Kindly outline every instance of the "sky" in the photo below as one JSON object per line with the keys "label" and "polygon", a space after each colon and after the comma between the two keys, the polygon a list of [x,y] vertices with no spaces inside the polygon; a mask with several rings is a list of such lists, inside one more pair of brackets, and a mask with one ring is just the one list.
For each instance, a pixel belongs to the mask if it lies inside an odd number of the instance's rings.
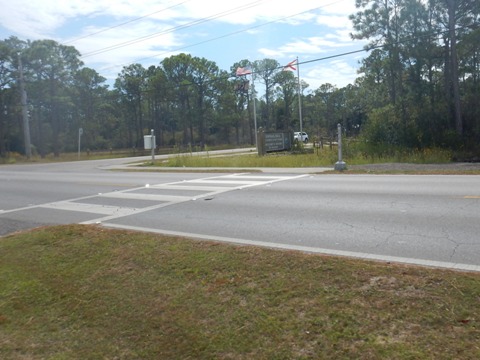
{"label": "sky", "polygon": [[15,36],[22,40],[52,39],[61,44],[75,47],[80,53],[84,65],[94,69],[112,84],[124,66],[139,62],[145,67],[159,64],[164,58],[181,53],[186,53],[215,62],[220,69],[230,71],[233,64],[244,59],[252,61],[268,58],[277,60],[280,65],[285,65],[298,57],[300,78],[310,85],[306,92],[315,90],[323,84],[328,83],[340,88],[352,83],[358,75],[359,61],[368,54],[363,52],[342,56],[338,55],[363,49],[366,41],[351,40],[352,24],[348,17],[356,12],[354,0],[249,0],[85,0],[0,0],[0,40]]}

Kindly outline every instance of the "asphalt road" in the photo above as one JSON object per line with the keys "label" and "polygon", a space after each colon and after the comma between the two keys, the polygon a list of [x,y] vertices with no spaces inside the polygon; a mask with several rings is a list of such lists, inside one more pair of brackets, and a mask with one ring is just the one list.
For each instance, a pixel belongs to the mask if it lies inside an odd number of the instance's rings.
{"label": "asphalt road", "polygon": [[309,169],[273,170],[265,172],[219,173],[157,173],[109,171],[126,160],[104,160],[54,164],[14,165],[0,166],[0,235],[47,224],[86,223],[97,223],[105,226],[188,236],[198,238],[374,259],[480,271],[480,176],[338,175],[311,175]]}

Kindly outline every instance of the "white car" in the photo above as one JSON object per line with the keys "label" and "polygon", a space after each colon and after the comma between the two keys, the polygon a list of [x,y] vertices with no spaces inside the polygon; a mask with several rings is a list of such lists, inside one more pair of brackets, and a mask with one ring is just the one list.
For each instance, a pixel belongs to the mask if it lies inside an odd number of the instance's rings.
{"label": "white car", "polygon": [[309,138],[308,139],[308,134],[305,132],[294,132],[294,141],[301,141],[305,143],[307,143]]}

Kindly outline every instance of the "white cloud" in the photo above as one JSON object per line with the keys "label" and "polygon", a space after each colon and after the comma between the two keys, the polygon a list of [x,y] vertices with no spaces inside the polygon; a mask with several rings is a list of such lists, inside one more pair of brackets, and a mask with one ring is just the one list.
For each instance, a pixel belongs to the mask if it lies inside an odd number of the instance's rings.
{"label": "white cloud", "polygon": [[[179,37],[173,32],[162,33],[162,27],[160,27],[151,21],[133,24],[127,28],[119,28],[114,31],[106,31],[92,37],[81,38],[71,44],[78,49],[81,49],[82,59],[86,66],[94,68],[101,74],[108,78],[115,78],[124,66],[136,62],[144,62],[157,65],[160,61],[157,55],[164,54],[162,58],[171,55],[170,51],[181,44]],[[85,30],[85,34],[89,34],[97,32],[102,28],[89,27]],[[150,37],[149,35],[155,33],[161,33],[160,35]],[[143,41],[138,39],[144,37]]]}
{"label": "white cloud", "polygon": [[279,22],[294,26],[297,26],[310,22],[315,19],[315,15],[312,13],[305,13],[303,14],[298,15],[291,17],[285,17],[287,18],[278,17],[275,19],[281,19],[283,20],[279,20]]}
{"label": "white cloud", "polygon": [[355,6],[355,0],[341,0],[339,1],[329,2],[329,4],[322,8],[322,12],[328,15],[346,15],[348,18],[348,15],[355,13],[357,10]]}
{"label": "white cloud", "polygon": [[[87,57],[93,53],[107,53],[111,60],[112,52],[108,49],[125,51],[124,47],[128,43],[128,52],[142,55],[142,52],[147,52],[151,49],[167,49],[180,44],[179,37],[173,32],[168,31],[170,27],[161,27],[152,22],[143,22],[132,25],[127,28],[120,28],[110,31],[99,32],[103,28],[89,27],[85,29],[84,34],[79,36],[70,43],[82,49],[82,53]],[[95,36],[87,36],[93,33],[99,33]]]}
{"label": "white cloud", "polygon": [[318,88],[323,84],[329,83],[339,88],[341,88],[353,82],[352,80],[357,76],[357,67],[353,66],[344,60],[335,60],[328,62],[321,62],[317,63],[312,67],[306,71],[302,78],[305,81],[310,85],[309,89],[313,90]]}
{"label": "white cloud", "polygon": [[[310,0],[298,0],[293,3],[286,0],[264,0],[250,1],[246,0],[233,2],[222,0],[189,0],[185,1],[179,0],[173,3],[168,0],[144,0],[140,1],[126,0],[70,0],[66,1],[50,0],[0,0],[0,6],[3,10],[0,14],[0,22],[2,26],[25,36],[36,38],[51,34],[54,30],[63,25],[70,19],[80,16],[114,16],[118,21],[149,15],[153,19],[162,20],[197,19],[214,18],[218,21],[234,24],[251,24],[257,21],[269,21],[285,17],[290,24],[299,24],[312,19],[314,14],[308,13],[292,16],[312,9],[319,9],[325,14],[347,15],[352,12],[351,7],[345,4],[353,4],[353,0],[341,0],[334,2],[327,0],[314,1]],[[322,16],[318,21],[328,21]]]}
{"label": "white cloud", "polygon": [[338,42],[347,43],[351,44],[352,40],[350,35],[351,31],[343,29],[341,30],[337,30],[326,35],[325,36],[326,39],[332,39]]}
{"label": "white cloud", "polygon": [[119,21],[135,17],[139,17],[156,12],[155,16],[158,18],[166,14],[172,17],[177,16],[182,12],[177,12],[163,10],[172,6],[171,1],[166,1],[144,0],[140,1],[122,0],[70,0],[66,1],[50,0],[18,0],[14,1],[4,0],[0,0],[0,6],[3,10],[0,14],[0,22],[2,26],[19,34],[25,36],[35,39],[54,34],[54,31],[66,24],[71,19],[82,16],[88,16],[92,19],[98,16],[112,16],[112,23],[107,26],[111,26],[114,21]]}
{"label": "white cloud", "polygon": [[[0,13],[0,22],[2,26],[21,35],[36,38],[41,37],[49,33],[62,24],[62,20],[51,13],[43,11],[25,11],[26,10],[20,2],[20,4],[12,1],[2,1],[1,7],[2,11]],[[40,23],[39,19],[43,19]]]}
{"label": "white cloud", "polygon": [[303,54],[307,56],[312,55],[323,54],[328,52],[352,44],[341,41],[338,41],[338,36],[334,35],[329,38],[328,36],[324,37],[312,37],[287,43],[281,46],[277,50],[265,48],[259,49],[259,53],[265,56],[276,57],[282,57],[291,56],[297,54]]}
{"label": "white cloud", "polygon": [[[95,69],[104,77],[114,77],[123,66],[148,58],[146,63],[157,64],[165,57],[181,51],[192,51],[217,62],[223,62],[223,67],[227,67],[246,56],[254,60],[264,57],[275,58],[281,62],[297,55],[301,60],[315,58],[317,54],[335,54],[342,48],[353,45],[350,38],[351,24],[347,16],[355,12],[354,0],[297,0],[293,2],[285,0],[238,0],[234,2],[222,0],[63,0],[0,0],[0,33],[31,40],[48,38],[74,46],[84,55],[100,49],[110,51],[82,58],[86,65]],[[332,72],[340,81],[339,72],[343,72],[346,79],[348,70],[344,62],[330,64],[326,67],[334,66]],[[208,43],[211,39],[220,38],[236,32],[235,37]],[[178,31],[171,30],[182,24],[193,24],[189,28]],[[309,77],[311,85],[319,77],[320,72]],[[109,48],[127,42],[132,43],[114,50]],[[361,48],[361,43],[357,41],[355,47]],[[322,77],[329,75],[323,70]],[[318,68],[326,69],[325,64]]]}
{"label": "white cloud", "polygon": [[347,29],[351,28],[352,23],[351,22],[347,16],[343,15],[321,15],[316,17],[316,22],[321,25],[325,25],[331,28],[336,28]]}
{"label": "white cloud", "polygon": [[271,49],[263,48],[261,48],[257,50],[259,53],[268,58],[273,58],[284,57],[285,55],[284,51]]}

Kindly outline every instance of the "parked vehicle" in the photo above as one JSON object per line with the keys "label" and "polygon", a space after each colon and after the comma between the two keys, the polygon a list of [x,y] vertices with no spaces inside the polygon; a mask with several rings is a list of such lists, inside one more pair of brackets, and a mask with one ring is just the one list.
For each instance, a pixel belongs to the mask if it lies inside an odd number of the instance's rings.
{"label": "parked vehicle", "polygon": [[301,142],[307,143],[309,139],[308,134],[305,132],[294,132],[294,141],[303,141]]}

